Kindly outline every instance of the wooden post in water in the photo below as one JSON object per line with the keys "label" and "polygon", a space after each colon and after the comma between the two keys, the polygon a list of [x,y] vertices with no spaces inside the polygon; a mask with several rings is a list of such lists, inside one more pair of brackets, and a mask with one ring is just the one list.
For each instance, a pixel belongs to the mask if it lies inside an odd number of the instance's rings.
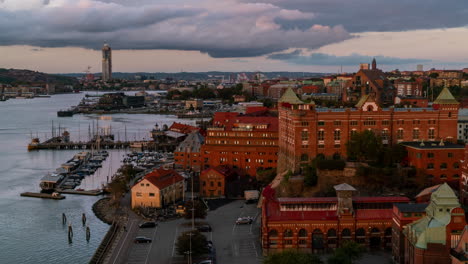
{"label": "wooden post in water", "polygon": [[69,243],[72,243],[73,233],[73,231],[71,223],[69,223],[68,230],[68,237]]}
{"label": "wooden post in water", "polygon": [[84,212],[82,215],[82,223],[84,227],[86,223],[87,218],[86,220],[86,216]]}
{"label": "wooden post in water", "polygon": [[65,225],[67,221],[67,219],[65,213],[62,213],[62,221],[63,225]]}
{"label": "wooden post in water", "polygon": [[86,228],[86,239],[88,243],[90,239],[90,231],[89,224]]}

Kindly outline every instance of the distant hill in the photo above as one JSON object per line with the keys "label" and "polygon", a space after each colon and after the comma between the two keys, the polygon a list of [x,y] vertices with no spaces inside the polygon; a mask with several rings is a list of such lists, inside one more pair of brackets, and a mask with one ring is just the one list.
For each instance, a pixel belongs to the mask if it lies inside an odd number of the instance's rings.
{"label": "distant hill", "polygon": [[12,69],[8,69],[0,68],[0,84],[4,84],[21,85],[21,84],[28,85],[36,85],[50,83],[66,85],[74,85],[78,83],[78,79],[71,77],[62,75],[48,74],[40,72],[28,70]]}
{"label": "distant hill", "polygon": [[[196,80],[204,80],[216,78],[219,79],[223,78],[228,81],[231,76],[235,79],[237,74],[244,73],[249,77],[257,73],[260,73],[266,76],[268,79],[280,77],[296,78],[309,77],[318,77],[326,75],[326,73],[300,72],[227,72],[211,71],[209,72],[187,72],[171,73],[157,72],[153,73],[149,72],[138,72],[132,73],[120,72],[116,72],[112,73],[112,77],[118,79],[123,79],[132,80],[136,79],[136,76],[143,77],[143,79],[160,79],[171,78],[177,80],[185,80],[189,81]],[[72,77],[83,77],[84,73],[69,73],[65,74],[60,74],[60,75]],[[100,73],[95,73],[96,77],[100,76]]]}

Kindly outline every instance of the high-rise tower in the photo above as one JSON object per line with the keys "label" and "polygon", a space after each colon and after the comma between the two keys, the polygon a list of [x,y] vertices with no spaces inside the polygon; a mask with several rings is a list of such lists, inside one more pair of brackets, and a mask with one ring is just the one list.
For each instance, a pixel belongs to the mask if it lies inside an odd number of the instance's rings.
{"label": "high-rise tower", "polygon": [[112,56],[111,52],[112,50],[110,46],[106,43],[105,43],[102,49],[102,80],[105,81],[109,81],[112,77]]}

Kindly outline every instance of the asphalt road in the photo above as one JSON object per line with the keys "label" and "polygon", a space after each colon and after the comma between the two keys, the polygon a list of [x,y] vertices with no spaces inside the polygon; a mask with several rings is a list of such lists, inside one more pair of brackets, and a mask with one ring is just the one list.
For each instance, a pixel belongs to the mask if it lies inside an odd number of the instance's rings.
{"label": "asphalt road", "polygon": [[[227,204],[213,211],[209,211],[206,219],[196,221],[206,222],[211,225],[213,231],[208,233],[204,233],[208,240],[213,241],[216,250],[217,264],[256,264],[261,263],[262,255],[259,237],[259,226],[260,222],[259,215],[260,211],[255,204],[246,205],[244,200],[239,200]],[[127,231],[122,234],[121,238],[114,247],[109,263],[114,264],[126,263],[137,264],[147,264],[151,263],[164,264],[187,263],[183,256],[179,256],[176,251],[175,245],[178,235],[184,231],[190,229],[191,220],[181,219],[164,222],[159,222],[157,228],[152,228],[142,229],[138,228],[138,224],[142,222],[136,215],[130,214],[127,226]],[[235,225],[236,218],[246,216],[256,217],[253,225]],[[133,241],[136,236],[145,236],[153,239],[153,243],[143,244],[134,244]]]}

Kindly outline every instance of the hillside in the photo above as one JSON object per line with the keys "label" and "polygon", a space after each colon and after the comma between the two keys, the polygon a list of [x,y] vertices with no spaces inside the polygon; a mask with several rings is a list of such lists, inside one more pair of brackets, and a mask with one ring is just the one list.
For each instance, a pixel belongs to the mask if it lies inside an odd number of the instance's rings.
{"label": "hillside", "polygon": [[78,83],[76,78],[58,75],[47,74],[45,73],[27,70],[13,69],[8,69],[0,68],[0,84],[8,84],[17,85],[21,84],[28,85],[37,85],[41,84],[50,83],[68,85],[74,85]]}

